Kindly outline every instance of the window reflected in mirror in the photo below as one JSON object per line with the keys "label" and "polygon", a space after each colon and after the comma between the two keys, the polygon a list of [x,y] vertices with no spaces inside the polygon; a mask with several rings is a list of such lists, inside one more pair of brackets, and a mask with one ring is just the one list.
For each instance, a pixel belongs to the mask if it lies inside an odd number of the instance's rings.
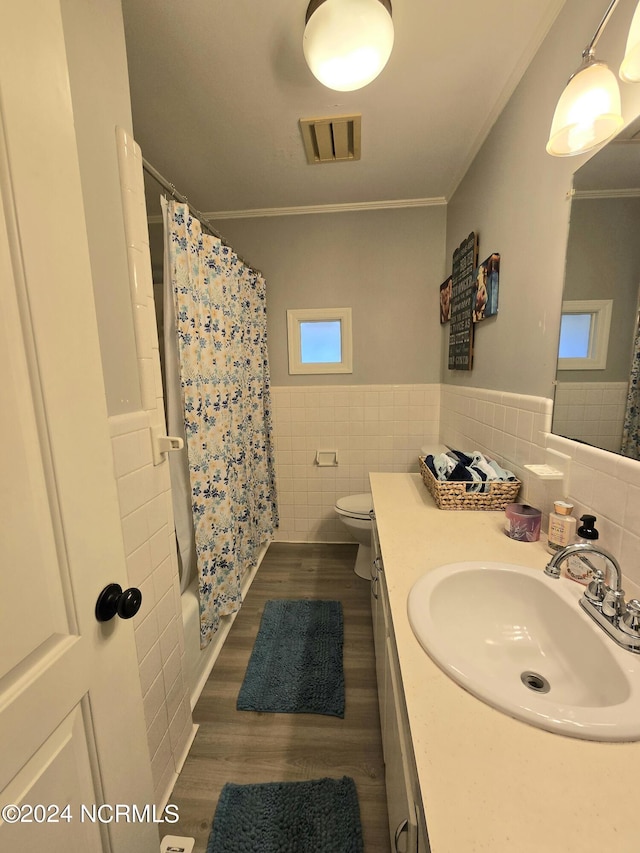
{"label": "window reflected in mirror", "polygon": [[558,365],[558,370],[606,370],[609,347],[609,337],[613,300],[574,300],[563,302],[561,320]]}
{"label": "window reflected in mirror", "polygon": [[593,315],[584,313],[576,314],[569,314],[563,313],[561,318],[559,352],[559,361],[570,359],[586,359],[589,354]]}

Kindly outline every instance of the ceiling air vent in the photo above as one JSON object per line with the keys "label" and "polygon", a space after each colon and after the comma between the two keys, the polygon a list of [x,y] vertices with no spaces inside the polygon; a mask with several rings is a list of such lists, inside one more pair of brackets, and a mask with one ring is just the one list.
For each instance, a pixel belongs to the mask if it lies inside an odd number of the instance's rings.
{"label": "ceiling air vent", "polygon": [[351,115],[310,119],[300,119],[300,125],[307,159],[310,164],[360,160],[361,150],[361,115]]}

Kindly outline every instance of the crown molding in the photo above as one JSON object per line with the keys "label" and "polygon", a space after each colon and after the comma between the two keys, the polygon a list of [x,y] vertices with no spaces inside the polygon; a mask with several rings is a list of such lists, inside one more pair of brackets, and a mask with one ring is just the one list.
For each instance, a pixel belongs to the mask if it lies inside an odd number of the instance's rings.
{"label": "crown molding", "polygon": [[624,189],[611,189],[589,190],[574,190],[571,197],[575,199],[603,199],[626,198],[635,198],[640,197],[640,188],[626,188]]}
{"label": "crown molding", "polygon": [[[319,205],[227,211],[202,212],[205,218],[215,221],[220,220],[316,214],[398,209],[426,207],[447,205],[446,197],[433,197],[431,198],[424,198],[370,202],[361,202]],[[155,215],[148,218],[149,224],[157,224],[162,222],[162,215]]]}

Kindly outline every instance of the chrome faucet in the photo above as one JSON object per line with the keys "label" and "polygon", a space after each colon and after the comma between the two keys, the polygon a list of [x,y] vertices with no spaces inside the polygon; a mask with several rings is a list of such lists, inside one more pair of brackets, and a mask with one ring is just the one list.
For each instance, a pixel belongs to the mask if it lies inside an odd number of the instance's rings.
{"label": "chrome faucet", "polygon": [[[640,601],[633,599],[625,604],[621,568],[615,557],[605,550],[591,543],[576,543],[567,546],[556,553],[546,566],[544,573],[554,579],[560,578],[560,565],[572,555],[576,555],[593,570],[593,577],[579,602],[581,606],[615,642],[627,650],[640,654]],[[604,572],[594,566],[585,555],[589,553],[604,557],[611,569],[611,584],[607,585]]]}
{"label": "chrome faucet", "polygon": [[622,574],[620,566],[615,557],[608,552],[598,546],[588,543],[577,543],[566,546],[556,553],[549,562],[545,569],[545,574],[555,578],[560,577],[560,566],[562,562],[573,554],[577,554],[583,559],[593,568],[586,557],[582,556],[586,553],[592,553],[603,556],[611,565],[613,569],[614,579],[613,589],[620,590],[621,584]]}

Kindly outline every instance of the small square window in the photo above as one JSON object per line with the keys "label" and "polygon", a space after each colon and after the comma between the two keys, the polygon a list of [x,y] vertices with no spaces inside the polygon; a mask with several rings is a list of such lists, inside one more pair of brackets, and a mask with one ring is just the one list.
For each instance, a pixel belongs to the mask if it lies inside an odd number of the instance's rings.
{"label": "small square window", "polygon": [[612,300],[590,300],[588,301],[565,301],[562,306],[558,366],[559,370],[606,369],[612,306]]}
{"label": "small square window", "polygon": [[311,374],[352,373],[351,308],[338,308],[336,309],[292,309],[287,311],[289,374]]}
{"label": "small square window", "polygon": [[561,321],[559,355],[560,359],[571,358],[585,359],[589,357],[591,335],[593,324],[593,314],[562,314]]}
{"label": "small square window", "polygon": [[341,363],[342,359],[341,328],[341,320],[326,321],[322,320],[300,321],[301,362],[305,364],[316,363]]}

